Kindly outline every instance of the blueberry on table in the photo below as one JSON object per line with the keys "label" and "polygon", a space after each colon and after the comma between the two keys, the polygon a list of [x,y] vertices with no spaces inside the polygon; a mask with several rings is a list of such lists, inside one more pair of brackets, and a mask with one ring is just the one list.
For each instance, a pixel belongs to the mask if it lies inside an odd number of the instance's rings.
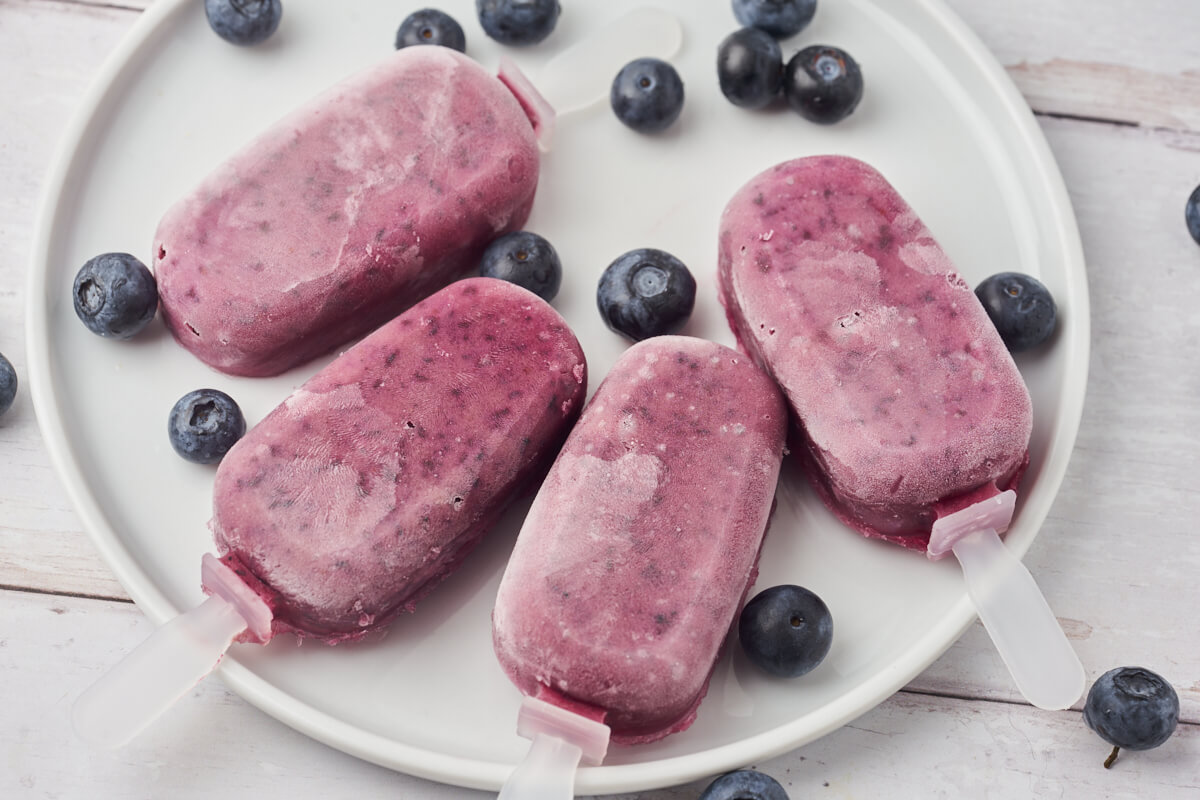
{"label": "blueberry on table", "polygon": [[1200,244],[1200,184],[1193,191],[1186,202],[1185,209],[1185,218],[1188,230],[1194,240]]}
{"label": "blueberry on table", "polygon": [[76,314],[89,330],[101,336],[119,339],[128,339],[143,330],[154,317],[158,305],[157,283],[152,273],[139,259],[127,253],[106,253],[88,260],[76,275],[73,286],[73,303]]}
{"label": "blueberry on table", "polygon": [[817,4],[817,0],[733,0],[732,4],[734,15],[743,26],[760,28],[776,38],[788,37],[797,33],[809,24],[815,14]]}
{"label": "blueberry on table", "polygon": [[717,69],[720,88],[725,97],[732,103],[740,107],[756,109],[766,106],[780,94],[783,68],[782,52],[778,42],[763,30],[756,28],[743,28],[732,33],[723,40],[718,48]]}
{"label": "blueberry on table", "polygon": [[810,121],[821,124],[833,124],[847,117],[854,111],[862,97],[864,84],[861,68],[849,54],[840,48],[822,45],[814,45],[800,50],[789,60],[784,69],[783,92],[790,106],[798,113]]}
{"label": "blueberry on table", "polygon": [[1083,710],[1083,718],[1088,727],[1115,748],[1103,765],[1109,769],[1115,761],[1121,748],[1133,750],[1148,750],[1159,746],[1169,739],[1177,725],[1180,707],[1178,696],[1172,685],[1155,672],[1139,667],[1123,667],[1108,671],[1095,682],[1088,693]]}
{"label": "blueberry on table", "polygon": [[18,383],[15,369],[4,355],[0,353],[0,415],[4,414],[11,406],[15,399]]}
{"label": "blueberry on table", "polygon": [[205,0],[205,10],[209,25],[221,38],[235,45],[252,45],[260,43],[272,35],[278,27],[282,14],[281,0]]}
{"label": "blueberry on table", "polygon": [[683,327],[693,310],[696,290],[695,280],[684,264],[671,254],[652,248],[642,248],[625,253],[610,264],[602,275],[597,290],[597,305],[608,328],[638,342],[653,336],[674,333]]}
{"label": "blueberry on table", "polygon": [[425,8],[412,13],[402,22],[397,31],[395,42],[396,49],[417,45],[438,45],[447,47],[464,53],[466,45],[464,30],[453,17],[437,9]]}
{"label": "blueberry on table", "polygon": [[242,437],[246,429],[244,417],[238,405],[229,395],[214,389],[199,389],[186,394],[177,401],[170,413],[168,421],[168,433],[170,442],[177,453],[185,459],[196,463],[209,464],[219,462],[228,450]]}
{"label": "blueberry on table", "polygon": [[773,778],[765,774],[752,770],[739,770],[721,775],[709,785],[697,800],[788,800],[788,795],[781,785]]}
{"label": "blueberry on table", "polygon": [[679,74],[670,63],[654,58],[640,58],[626,64],[615,77],[610,90],[610,103],[618,119],[627,126],[641,133],[656,133],[669,127],[680,115],[684,101],[684,86]]}
{"label": "blueberry on table", "polygon": [[1048,339],[1055,329],[1057,318],[1056,305],[1050,292],[1041,282],[1029,275],[1013,272],[1005,272],[988,277],[976,287],[975,292],[1010,352],[1019,352],[1033,348]]}
{"label": "blueberry on table", "polygon": [[554,30],[561,10],[558,0],[476,0],[476,8],[479,21],[485,33],[492,39],[505,45],[526,46],[541,42]]}
{"label": "blueberry on table", "polygon": [[833,620],[828,608],[819,596],[804,587],[784,584],[765,589],[750,600],[741,612],[738,622],[738,635],[742,648],[751,662],[768,673],[780,677],[797,677],[808,673],[821,663],[830,649],[833,633]]}
{"label": "blueberry on table", "polygon": [[540,235],[527,231],[516,231],[500,237],[492,242],[483,254],[480,272],[481,276],[500,279],[516,284],[536,294],[548,302],[555,297],[561,284],[562,270],[560,259],[552,245]]}

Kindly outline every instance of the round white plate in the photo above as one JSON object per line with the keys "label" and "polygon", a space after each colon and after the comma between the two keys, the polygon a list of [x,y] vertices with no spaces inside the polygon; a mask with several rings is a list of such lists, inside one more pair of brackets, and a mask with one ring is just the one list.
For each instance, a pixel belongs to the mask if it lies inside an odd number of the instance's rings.
{"label": "round white plate", "polygon": [[[629,248],[652,246],[672,252],[688,264],[700,283],[696,311],[685,333],[734,344],[715,293],[716,227],[723,204],[745,180],[780,160],[827,151],[853,155],[877,166],[912,203],[972,284],[999,270],[1019,270],[1041,277],[1059,302],[1062,324],[1052,344],[1017,360],[1034,396],[1035,422],[1031,460],[1009,546],[1024,554],[1046,515],[1064,473],[1080,417],[1088,359],[1088,311],[1081,245],[1061,178],[1030,111],[1001,69],[967,28],[936,0],[823,0],[812,26],[784,44],[785,57],[809,43],[839,44],[858,58],[865,73],[866,94],[854,116],[831,128],[810,124],[784,108],[754,113],[733,107],[719,94],[714,65],[717,43],[736,26],[727,0],[656,0],[683,20],[684,47],[674,60],[687,86],[681,121],[662,136],[641,136],[621,126],[604,103],[560,119],[553,151],[545,156],[538,199],[527,227],[548,236],[564,258],[564,286],[554,304],[575,328],[587,353],[593,391],[627,343],[604,327],[593,304],[596,281],[608,262]],[[289,0],[279,32],[260,48],[234,48],[210,33],[199,1],[160,0],[152,5],[106,66],[68,135],[49,181],[31,269],[28,312],[31,384],[48,447],[84,524],[134,601],[158,624],[200,601],[199,558],[213,547],[207,530],[213,469],[181,461],[166,441],[166,413],[179,396],[201,386],[220,387],[239,401],[253,424],[329,358],[271,379],[237,379],[214,372],[176,345],[159,321],[131,342],[106,341],[89,333],[74,316],[69,289],[79,265],[101,251],[128,250],[149,262],[152,233],[162,212],[219,161],[279,116],[337,79],[390,54],[396,26],[418,2]],[[957,567],[862,538],[839,525],[789,467],[783,476],[757,587],[793,581],[823,595],[835,617],[836,643],[819,670],[795,681],[770,680],[749,670],[734,646],[723,656],[694,726],[657,744],[614,749],[604,766],[580,769],[579,794],[634,791],[682,782],[759,760],[806,743],[867,711],[906,683],[944,651],[974,619]],[[513,731],[520,697],[491,656],[489,609],[527,501],[520,502],[459,572],[379,641],[333,648],[281,638],[264,647],[235,645],[220,676],[250,702],[309,735],[375,763],[448,783],[496,790],[528,747]],[[568,1],[554,36],[535,48],[507,50],[536,83],[541,64],[588,31],[638,4],[636,0]],[[440,0],[466,29],[469,54],[493,68],[505,50],[483,36],[469,0]]]}

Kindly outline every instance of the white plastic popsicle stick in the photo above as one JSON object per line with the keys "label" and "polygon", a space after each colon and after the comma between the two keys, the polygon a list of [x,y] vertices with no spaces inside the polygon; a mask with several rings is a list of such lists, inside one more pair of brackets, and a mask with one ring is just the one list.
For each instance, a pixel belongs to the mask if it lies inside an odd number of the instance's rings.
{"label": "white plastic popsicle stick", "polygon": [[579,763],[600,764],[606,754],[609,737],[609,726],[585,718],[535,698],[525,697],[519,712],[517,730],[519,735],[533,740],[526,756],[510,775],[501,789],[498,800],[571,800],[574,796],[575,775]]}
{"label": "white plastic popsicle stick", "polygon": [[214,593],[198,606],[169,621],[89,687],[73,704],[72,721],[76,734],[95,746],[116,748],[130,741],[214,669],[236,636],[249,629],[262,639],[265,632],[269,638],[270,612],[265,604],[213,556],[206,555],[201,565],[206,584]]}

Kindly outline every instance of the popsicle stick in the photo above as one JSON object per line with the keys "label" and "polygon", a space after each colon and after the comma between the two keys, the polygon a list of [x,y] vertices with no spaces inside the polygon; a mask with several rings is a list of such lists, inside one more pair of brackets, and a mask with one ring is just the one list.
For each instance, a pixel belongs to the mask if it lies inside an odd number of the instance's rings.
{"label": "popsicle stick", "polygon": [[607,725],[584,717],[532,697],[525,697],[520,708],[517,724],[518,734],[533,741],[525,758],[510,775],[499,795],[499,800],[569,800],[574,797],[574,784],[577,767],[581,761],[594,765],[600,764],[606,755],[610,733]]}

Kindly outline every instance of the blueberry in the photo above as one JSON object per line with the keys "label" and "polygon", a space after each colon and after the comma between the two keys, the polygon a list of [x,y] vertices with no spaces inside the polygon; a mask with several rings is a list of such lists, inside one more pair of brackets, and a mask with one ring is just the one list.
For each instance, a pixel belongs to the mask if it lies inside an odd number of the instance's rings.
{"label": "blueberry", "polygon": [[816,11],[817,0],[733,0],[732,4],[734,15],[743,26],[760,28],[776,38],[792,37],[810,23]]}
{"label": "blueberry", "polygon": [[1083,718],[1088,727],[1115,748],[1105,763],[1107,769],[1116,759],[1120,748],[1135,750],[1152,749],[1164,743],[1173,733],[1177,725],[1180,708],[1178,696],[1173,687],[1158,674],[1140,667],[1123,667],[1108,671],[1095,682],[1088,693],[1083,710]]}
{"label": "blueberry", "polygon": [[610,101],[617,118],[630,128],[643,133],[659,132],[670,126],[680,115],[684,101],[684,86],[678,73],[671,64],[656,58],[641,58],[630,62],[623,67],[613,81],[610,93]]}
{"label": "blueberry", "polygon": [[730,102],[740,107],[757,109],[767,105],[779,95],[782,82],[782,51],[777,41],[764,31],[756,28],[743,28],[727,36],[718,47],[717,70],[721,91]]}
{"label": "blueberry", "polygon": [[753,663],[770,674],[781,677],[795,677],[808,673],[821,663],[830,649],[833,632],[833,622],[829,610],[819,596],[807,589],[793,585],[778,585],[764,590],[749,601],[741,612],[738,623],[738,634],[743,650]]}
{"label": "blueberry", "polygon": [[561,10],[558,0],[476,0],[476,8],[480,24],[489,37],[505,45],[522,46],[532,45],[541,42],[554,30]]}
{"label": "blueberry", "polygon": [[272,35],[278,27],[282,13],[281,0],[205,0],[205,11],[210,27],[223,39],[235,45],[252,45],[260,43]]}
{"label": "blueberry", "polygon": [[199,389],[186,394],[176,402],[170,413],[168,421],[168,433],[171,444],[180,456],[195,463],[210,464],[220,461],[225,454],[245,433],[246,424],[238,404],[228,395],[216,389]]}
{"label": "blueberry", "polygon": [[1039,345],[1051,336],[1056,326],[1056,305],[1048,289],[1038,280],[1028,275],[1014,272],[1005,272],[991,276],[980,283],[975,289],[975,293],[987,312],[1005,344],[1011,352],[1020,352]]}
{"label": "blueberry", "polygon": [[466,44],[464,31],[454,18],[437,9],[425,8],[412,13],[400,25],[396,35],[395,44],[396,49],[417,45],[441,45],[464,53]]}
{"label": "blueberry", "polygon": [[809,121],[822,124],[833,124],[845,118],[855,110],[863,94],[863,77],[859,65],[848,53],[834,46],[814,45],[800,50],[789,60],[784,69],[783,92],[790,106]]}
{"label": "blueberry", "polygon": [[609,328],[636,341],[654,336],[677,332],[686,323],[694,307],[696,283],[686,266],[675,257],[661,250],[646,248],[625,253],[610,264],[602,275],[597,289],[597,302],[602,317]]}
{"label": "blueberry", "polygon": [[492,242],[484,252],[480,272],[482,276],[496,278],[514,283],[536,294],[548,302],[556,296],[561,283],[562,271],[560,259],[554,248],[545,238],[529,231],[517,231],[502,236]]}
{"label": "blueberry", "polygon": [[91,331],[102,336],[126,340],[135,335],[147,326],[156,313],[158,300],[156,280],[147,267],[138,259],[127,253],[105,253],[88,260],[76,275],[73,287],[73,301],[76,314]]}
{"label": "blueberry", "polygon": [[1200,244],[1200,184],[1193,191],[1189,197],[1185,206],[1185,218],[1188,229],[1193,239]]}
{"label": "blueberry", "polygon": [[4,414],[12,405],[15,399],[18,384],[16,372],[12,365],[3,354],[0,354],[0,415]]}
{"label": "blueberry", "polygon": [[773,778],[763,773],[751,770],[739,770],[722,775],[712,782],[700,796],[698,800],[788,800],[788,795],[781,785]]}

